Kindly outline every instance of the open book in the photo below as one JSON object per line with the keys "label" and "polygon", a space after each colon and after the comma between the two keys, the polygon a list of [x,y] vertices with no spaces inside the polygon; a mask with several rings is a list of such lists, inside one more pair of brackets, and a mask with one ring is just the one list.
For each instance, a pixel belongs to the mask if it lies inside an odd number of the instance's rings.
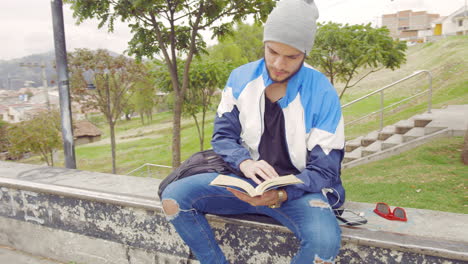
{"label": "open book", "polygon": [[261,195],[268,190],[283,186],[294,184],[303,183],[301,180],[294,175],[290,175],[278,177],[272,179],[266,180],[260,184],[255,187],[245,180],[234,177],[219,174],[210,184],[211,185],[226,187],[236,187],[238,188],[252,197]]}

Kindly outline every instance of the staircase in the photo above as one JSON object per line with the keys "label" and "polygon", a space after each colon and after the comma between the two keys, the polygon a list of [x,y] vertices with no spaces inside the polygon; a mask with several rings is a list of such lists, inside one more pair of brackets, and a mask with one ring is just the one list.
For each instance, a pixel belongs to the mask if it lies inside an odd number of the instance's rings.
{"label": "staircase", "polygon": [[389,157],[423,144],[435,138],[451,136],[463,136],[468,126],[468,105],[451,105],[443,109],[435,109],[428,113],[416,115],[406,120],[402,120],[392,125],[386,126],[380,131],[374,131],[368,134],[346,142],[345,149],[345,154],[342,168],[348,168]]}

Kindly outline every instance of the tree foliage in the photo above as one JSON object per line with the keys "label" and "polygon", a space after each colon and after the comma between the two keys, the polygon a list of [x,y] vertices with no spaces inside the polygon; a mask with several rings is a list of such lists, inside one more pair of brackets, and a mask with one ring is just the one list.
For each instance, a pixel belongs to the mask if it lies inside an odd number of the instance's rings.
{"label": "tree foliage", "polygon": [[42,158],[47,164],[49,166],[54,166],[53,152],[62,146],[62,140],[60,134],[61,129],[60,122],[60,115],[58,111],[44,111],[46,112],[41,112],[36,115],[30,120],[8,126],[7,137],[9,144],[8,150],[10,156],[18,158],[24,154],[30,152],[36,154],[40,154]]}
{"label": "tree foliage", "polygon": [[[184,97],[183,108],[184,115],[192,117],[194,119],[197,129],[200,145],[200,150],[203,150],[204,146],[205,122],[206,116],[206,112],[211,108],[213,103],[212,99],[216,91],[223,88],[229,76],[230,71],[235,67],[229,62],[212,59],[207,56],[203,56],[203,58],[196,58],[192,64],[189,79],[189,85],[186,93]],[[170,77],[167,71],[165,71],[161,62],[156,61],[154,62],[153,73],[155,78],[159,86],[162,91],[170,91],[171,81]],[[201,113],[201,120],[198,120],[197,114]],[[179,71],[184,70],[180,66]]]}
{"label": "tree foliage", "polygon": [[[389,68],[393,70],[400,67],[400,65],[406,61],[406,43],[398,40],[393,40],[389,35],[389,30],[386,28],[373,28],[370,24],[364,25],[344,25],[330,22],[326,24],[319,24],[315,41],[314,47],[310,55],[310,59],[307,60],[311,65],[316,67],[323,72],[329,77],[332,84],[335,84],[337,81],[345,83],[340,95],[340,99],[347,89],[354,86],[360,81],[372,73],[385,68]],[[359,74],[363,76],[353,83],[350,81]]]}
{"label": "tree foliage", "polygon": [[237,67],[246,63],[260,59],[264,56],[263,41],[263,28],[258,22],[251,25],[242,23],[238,23],[235,28],[232,34],[222,38],[218,44],[209,48],[209,57],[217,60],[221,60],[229,62],[235,67]]}
{"label": "tree foliage", "polygon": [[[139,58],[146,57],[153,58],[160,55],[170,75],[174,98],[174,105],[172,155],[173,166],[178,166],[180,162],[180,125],[183,100],[186,90],[189,85],[189,70],[194,55],[202,53],[206,49],[206,44],[201,35],[201,31],[208,30],[212,32],[214,37],[222,36],[228,34],[232,31],[232,22],[244,21],[247,15],[252,14],[256,21],[264,21],[275,4],[275,0],[245,0],[241,1],[219,0],[195,0],[191,1],[175,0],[141,0],[137,1],[119,0],[68,0],[79,23],[87,19],[95,18],[99,20],[99,28],[107,24],[109,31],[112,31],[116,19],[129,23],[133,36],[129,44],[128,54],[135,55]],[[178,68],[183,56],[183,71],[179,73]]]}
{"label": "tree foliage", "polygon": [[0,152],[4,152],[7,151],[8,147],[7,133],[8,123],[2,120],[0,120]]}
{"label": "tree foliage", "polygon": [[[99,110],[105,117],[110,129],[111,146],[112,156],[112,173],[116,173],[115,134],[114,128],[116,123],[122,115],[124,109],[128,106],[130,98],[134,92],[135,84],[142,80],[145,74],[145,69],[143,65],[131,59],[124,56],[111,56],[108,51],[104,50],[93,51],[86,49],[78,49],[69,55],[69,67],[71,75],[71,95],[72,99],[80,104],[85,111],[90,110]],[[88,89],[90,82],[96,87],[92,90]]]}
{"label": "tree foliage", "polygon": [[135,111],[139,114],[141,121],[144,126],[145,123],[149,124],[152,120],[152,114],[154,109],[157,105],[162,103],[162,99],[157,94],[158,90],[156,87],[154,80],[149,77],[143,81],[139,82],[135,85],[135,92],[132,97],[131,102],[134,106]]}
{"label": "tree foliage", "polygon": [[[212,99],[215,92],[224,86],[229,76],[230,71],[234,68],[230,64],[221,61],[217,61],[206,59],[202,60],[195,60],[190,71],[190,77],[189,88],[187,91],[184,101],[184,113],[191,116],[194,120],[198,131],[200,146],[200,150],[203,150],[204,146],[205,125],[206,113],[212,105]],[[202,116],[200,121],[197,119],[197,114],[201,112]]]}

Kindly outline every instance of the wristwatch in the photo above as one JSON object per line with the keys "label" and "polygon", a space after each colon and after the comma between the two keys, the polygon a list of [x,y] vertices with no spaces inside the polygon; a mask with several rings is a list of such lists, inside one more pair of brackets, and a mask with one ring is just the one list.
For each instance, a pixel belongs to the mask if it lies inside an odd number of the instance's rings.
{"label": "wristwatch", "polygon": [[285,198],[284,190],[278,190],[277,195],[278,193],[278,199],[277,203],[274,204],[269,206],[269,207],[274,209],[276,208],[280,208],[283,202],[284,196]]}

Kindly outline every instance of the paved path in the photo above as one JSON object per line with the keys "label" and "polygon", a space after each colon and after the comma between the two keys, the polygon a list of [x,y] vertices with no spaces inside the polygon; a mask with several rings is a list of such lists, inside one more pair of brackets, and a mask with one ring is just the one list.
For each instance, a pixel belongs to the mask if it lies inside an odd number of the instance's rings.
{"label": "paved path", "polygon": [[0,245],[0,263],[5,264],[67,264],[69,263],[64,263],[41,257],[32,255],[15,249],[7,246]]}

